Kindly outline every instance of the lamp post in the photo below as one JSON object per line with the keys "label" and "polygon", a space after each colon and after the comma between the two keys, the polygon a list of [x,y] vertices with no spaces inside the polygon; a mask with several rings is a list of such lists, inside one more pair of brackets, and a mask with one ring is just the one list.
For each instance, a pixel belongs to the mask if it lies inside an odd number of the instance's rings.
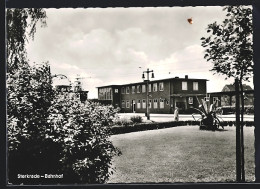
{"label": "lamp post", "polygon": [[146,108],[146,112],[147,120],[150,120],[149,104],[149,90],[148,92],[149,88],[149,73],[153,73],[152,74],[151,78],[154,78],[154,75],[153,70],[149,70],[149,69],[148,67],[147,71],[143,71],[142,78],[145,79],[145,73],[147,74],[146,87],[146,94],[147,96],[146,101],[147,101],[146,105],[147,103]]}

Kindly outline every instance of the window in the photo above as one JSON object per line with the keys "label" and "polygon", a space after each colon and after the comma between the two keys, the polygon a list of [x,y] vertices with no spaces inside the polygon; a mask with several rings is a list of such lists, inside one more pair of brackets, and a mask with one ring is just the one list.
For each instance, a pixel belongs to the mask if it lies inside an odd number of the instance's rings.
{"label": "window", "polygon": [[135,93],[135,86],[132,86],[132,94]]}
{"label": "window", "polygon": [[102,89],[104,90],[104,100],[108,99],[107,98],[107,92],[106,88]]}
{"label": "window", "polygon": [[213,97],[213,103],[216,102],[216,106],[218,106],[219,99],[217,98],[219,97]]}
{"label": "window", "polygon": [[144,98],[142,101],[142,108],[145,109],[146,107],[146,100]]}
{"label": "window", "polygon": [[204,97],[204,101],[209,101],[209,97]]}
{"label": "window", "polygon": [[157,109],[158,107],[158,100],[156,99],[154,99],[154,109]]}
{"label": "window", "polygon": [[118,89],[115,89],[115,93],[118,93]]}
{"label": "window", "polygon": [[164,84],[165,83],[161,82],[159,84],[159,91],[163,91],[164,89]]}
{"label": "window", "polygon": [[123,99],[122,103],[121,107],[122,105],[122,108],[125,108],[125,101]]}
{"label": "window", "polygon": [[193,97],[189,97],[188,100],[189,104],[193,104]]}
{"label": "window", "polygon": [[123,94],[125,94],[125,87],[122,87],[121,92]]}
{"label": "window", "polygon": [[126,94],[129,94],[130,92],[130,88],[128,87],[126,87]]}
{"label": "window", "polygon": [[137,109],[140,109],[141,107],[141,100],[137,100]]}
{"label": "window", "polygon": [[145,93],[146,91],[146,85],[142,85],[142,93]]}
{"label": "window", "polygon": [[187,90],[187,83],[188,82],[184,81],[182,83],[182,90]]}
{"label": "window", "polygon": [[126,102],[126,108],[129,108],[130,106],[130,104],[128,100]]}
{"label": "window", "polygon": [[[109,98],[107,99],[112,100],[112,88],[107,89],[109,90],[108,94],[109,92]],[[117,90],[117,92],[118,92],[118,91]]]}
{"label": "window", "polygon": [[157,90],[157,83],[154,83],[153,86],[153,91],[156,92]]}
{"label": "window", "polygon": [[164,107],[164,100],[162,99],[160,99],[160,108],[163,109]]}
{"label": "window", "polygon": [[137,93],[140,93],[141,91],[141,86],[139,85],[137,85]]}
{"label": "window", "polygon": [[102,90],[106,91],[104,93],[104,98],[102,99],[107,100],[111,100],[112,98],[112,88],[105,88]]}
{"label": "window", "polygon": [[197,92],[198,88],[198,82],[193,82],[193,90],[196,90]]}
{"label": "window", "polygon": [[152,101],[153,100],[149,99],[149,108],[152,108]]}
{"label": "window", "polygon": [[152,84],[149,84],[148,88],[148,92],[151,92],[152,88]]}

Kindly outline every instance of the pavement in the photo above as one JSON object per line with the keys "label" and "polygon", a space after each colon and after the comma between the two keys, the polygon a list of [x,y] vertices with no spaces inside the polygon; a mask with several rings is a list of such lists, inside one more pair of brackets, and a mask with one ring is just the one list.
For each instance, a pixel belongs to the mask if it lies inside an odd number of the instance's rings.
{"label": "pavement", "polygon": [[[150,114],[150,120],[152,121],[159,122],[163,122],[174,121],[174,115],[172,114]],[[199,115],[201,114],[194,114],[193,113],[194,117],[190,114],[179,114],[179,121],[187,121],[189,120],[194,121],[194,118],[197,120],[202,117]],[[140,116],[144,119],[142,120],[147,120],[147,119],[144,113],[120,113],[119,116],[121,118],[123,117],[131,119],[130,118],[130,117],[135,116]],[[225,121],[235,121],[236,119],[235,114],[230,114],[228,115],[219,115],[220,120]],[[254,115],[244,115],[244,121],[254,121]]]}

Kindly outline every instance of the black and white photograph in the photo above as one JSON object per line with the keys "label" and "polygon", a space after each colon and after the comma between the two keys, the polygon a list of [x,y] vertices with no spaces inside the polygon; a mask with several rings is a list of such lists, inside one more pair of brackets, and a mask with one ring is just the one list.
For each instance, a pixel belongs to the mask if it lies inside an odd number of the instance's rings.
{"label": "black and white photograph", "polygon": [[19,185],[124,184],[197,183],[255,183],[255,145],[253,61],[253,8],[249,5],[232,6],[137,7],[90,8],[6,8],[6,48],[7,124],[7,172],[8,186]]}

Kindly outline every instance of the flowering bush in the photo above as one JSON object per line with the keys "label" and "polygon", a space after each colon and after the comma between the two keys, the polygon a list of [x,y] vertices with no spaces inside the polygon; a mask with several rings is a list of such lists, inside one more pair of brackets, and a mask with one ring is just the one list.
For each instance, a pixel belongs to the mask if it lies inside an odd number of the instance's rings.
{"label": "flowering bush", "polygon": [[[18,184],[22,182],[25,183],[26,181],[17,180],[17,174],[30,174],[51,172],[58,169],[60,157],[51,151],[57,151],[58,147],[54,143],[54,142],[46,138],[46,130],[49,126],[47,121],[48,115],[48,110],[51,105],[51,101],[53,97],[53,92],[51,84],[51,78],[48,64],[37,65],[29,66],[27,62],[25,62],[19,66],[13,74],[7,74],[7,86],[8,92],[7,97],[8,101],[7,106],[8,152],[8,170],[9,174],[8,176],[9,182]],[[38,182],[35,180],[31,180],[31,182]]]}
{"label": "flowering bush", "polygon": [[[10,183],[17,184],[37,184],[41,183],[45,184],[60,183],[105,183],[113,172],[111,165],[112,157],[121,153],[109,140],[110,126],[117,112],[112,106],[102,106],[98,104],[88,102],[83,103],[72,94],[68,93],[56,94],[51,85],[51,77],[49,67],[46,63],[40,66],[31,66],[27,65],[19,68],[15,74],[9,75],[7,80],[8,90],[8,151],[8,178]],[[64,179],[52,180],[54,179],[18,179],[17,174],[64,174]]]}
{"label": "flowering bush", "polygon": [[111,174],[113,174],[113,170],[111,167],[112,156],[121,154],[120,153],[119,149],[115,148],[109,139],[110,127],[117,112],[112,106],[101,106],[101,105],[89,102],[83,103],[72,95],[64,93],[63,95],[59,95],[53,100],[53,104],[50,109],[49,121],[51,124],[51,133],[49,137],[54,141],[62,145],[62,157],[61,161],[63,165],[62,171],[67,179],[66,182],[89,183],[102,183],[106,182]]}

